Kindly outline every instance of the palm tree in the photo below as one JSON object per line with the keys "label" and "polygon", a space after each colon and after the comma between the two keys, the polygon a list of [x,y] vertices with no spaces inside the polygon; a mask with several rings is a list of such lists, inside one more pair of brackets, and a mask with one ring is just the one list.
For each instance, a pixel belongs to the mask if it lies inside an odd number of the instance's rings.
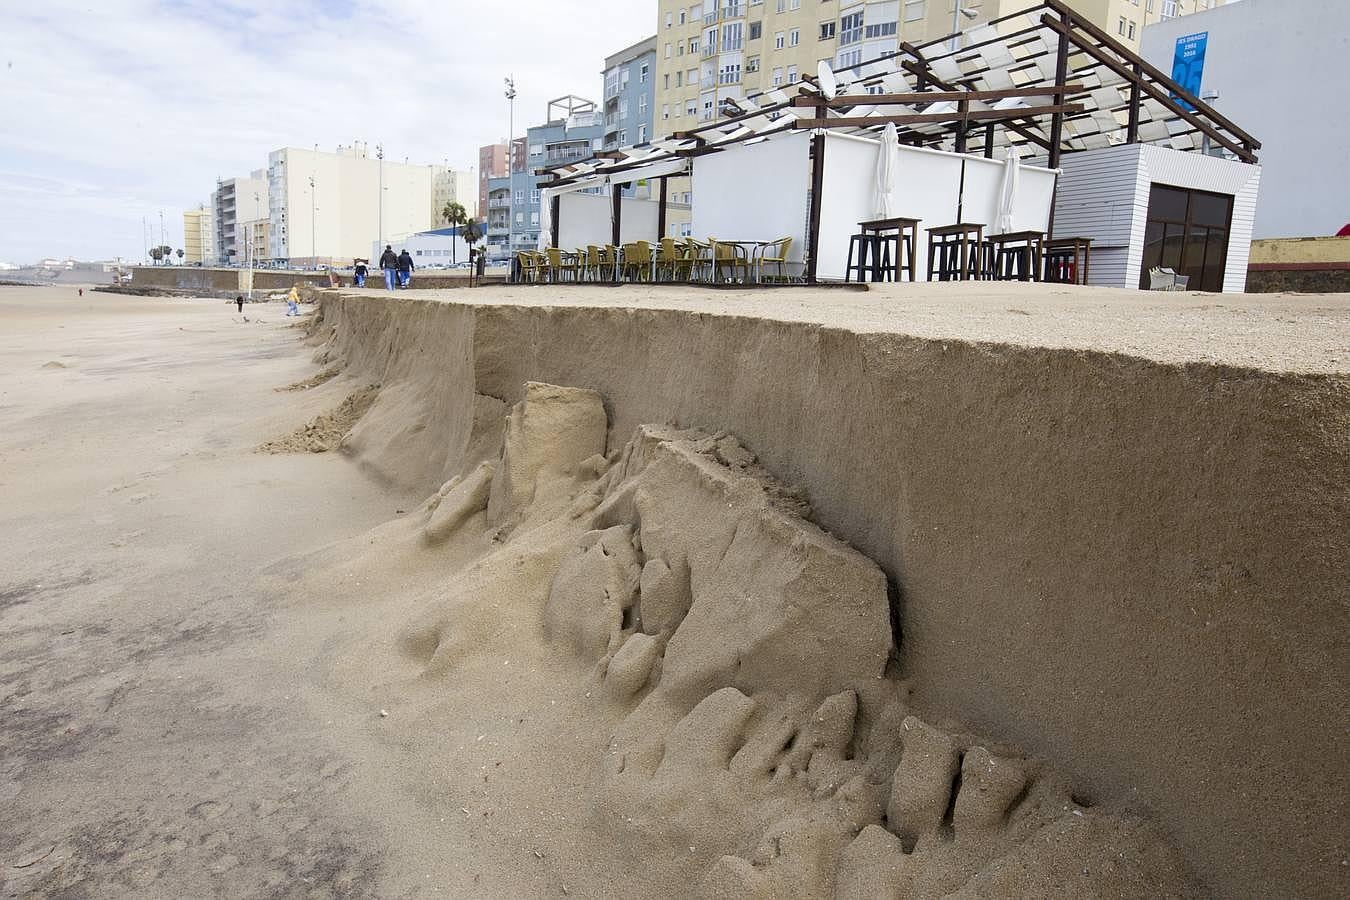
{"label": "palm tree", "polygon": [[[441,212],[443,218],[449,226],[454,227],[462,226],[468,222],[468,217],[465,207],[460,203],[451,201],[446,203]],[[452,263],[457,262],[456,243],[452,238]]]}
{"label": "palm tree", "polygon": [[185,254],[185,252],[182,248],[178,248],[175,252],[179,260],[180,264]]}
{"label": "palm tree", "polygon": [[155,246],[150,249],[149,254],[154,264],[158,265],[163,257],[161,246]]}

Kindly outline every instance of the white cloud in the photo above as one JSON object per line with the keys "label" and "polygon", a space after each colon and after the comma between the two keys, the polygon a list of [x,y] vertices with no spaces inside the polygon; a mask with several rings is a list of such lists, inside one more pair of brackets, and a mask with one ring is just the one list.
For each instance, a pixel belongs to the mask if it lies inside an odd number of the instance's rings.
{"label": "white cloud", "polygon": [[164,215],[171,245],[181,243],[181,211],[207,199],[217,177],[242,175],[265,166],[268,151],[284,146],[331,148],[357,140],[383,143],[390,158],[467,167],[477,164],[477,147],[504,138],[508,120],[502,80],[509,72],[517,80],[516,134],[543,118],[547,100],[569,92],[599,100],[603,58],[656,31],[656,3],[647,1],[601,5],[575,0],[513,0],[470,4],[457,0],[285,0],[175,0],[116,0],[90,5],[51,0],[0,11],[0,103],[8,119],[0,134],[0,259],[27,260],[46,255],[135,257],[141,253],[141,218]]}

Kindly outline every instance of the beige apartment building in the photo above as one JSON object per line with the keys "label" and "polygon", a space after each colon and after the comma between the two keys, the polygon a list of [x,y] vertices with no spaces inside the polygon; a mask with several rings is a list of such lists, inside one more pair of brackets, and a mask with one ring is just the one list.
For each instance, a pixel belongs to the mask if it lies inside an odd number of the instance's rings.
{"label": "beige apartment building", "polygon": [[354,259],[367,257],[373,241],[431,229],[439,224],[439,210],[433,213],[437,167],[396,162],[370,154],[366,144],[357,144],[329,152],[287,147],[270,153],[267,178],[269,258],[295,265],[347,265]]}
{"label": "beige apartment building", "polygon": [[[682,0],[658,0],[654,135],[665,136],[709,122],[727,101],[763,93],[814,73],[822,60],[839,72],[897,51],[902,40],[918,45],[1035,5],[1039,0],[705,0],[701,4]],[[1224,4],[1225,0],[1068,0],[1068,5],[1124,43],[1137,50],[1144,25]],[[688,179],[670,180],[669,233],[677,236],[688,231],[690,197]]]}
{"label": "beige apartment building", "polygon": [[184,239],[184,262],[189,265],[215,265],[215,233],[211,206],[203,204],[197,208],[185,211],[183,215]]}

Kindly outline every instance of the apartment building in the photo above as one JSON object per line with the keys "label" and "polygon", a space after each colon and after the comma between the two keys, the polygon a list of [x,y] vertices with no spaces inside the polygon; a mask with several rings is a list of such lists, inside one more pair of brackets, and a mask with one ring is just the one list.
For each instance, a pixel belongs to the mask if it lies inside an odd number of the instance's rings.
{"label": "apartment building", "polygon": [[266,218],[269,203],[268,182],[265,170],[256,170],[247,177],[219,180],[212,196],[212,222],[214,229],[214,254],[218,264],[231,265],[243,262],[248,242],[248,230],[243,224]]}
{"label": "apartment building", "polygon": [[367,144],[354,144],[330,153],[310,149],[284,148],[271,152],[267,171],[269,235],[269,256],[276,261],[305,266],[349,263],[355,258],[365,258],[373,241],[428,230],[438,224],[434,216],[436,167],[391,161],[370,155]]}
{"label": "apartment building", "polygon": [[541,216],[539,184],[545,179],[536,174],[539,170],[587,158],[604,148],[604,115],[593,101],[570,95],[548,102],[546,123],[527,128],[525,139],[517,139],[512,155],[513,163],[510,179],[510,217],[509,227],[512,250],[531,249],[537,245]]}
{"label": "apartment building", "polygon": [[489,200],[490,180],[507,176],[507,145],[503,142],[479,147],[478,182],[478,214],[480,218],[487,214]]}
{"label": "apartment building", "polygon": [[495,261],[509,258],[508,234],[510,229],[512,199],[511,176],[505,174],[488,179],[487,186],[485,248],[489,258]]}
{"label": "apartment building", "polygon": [[433,223],[437,225],[444,224],[442,212],[448,203],[460,203],[472,219],[478,212],[477,189],[473,175],[469,172],[442,166],[432,166],[432,186],[431,209]]}
{"label": "apartment building", "polygon": [[183,213],[184,241],[184,262],[189,265],[214,265],[216,260],[215,249],[215,237],[212,205],[202,204],[195,209],[188,210]]}
{"label": "apartment building", "polygon": [[653,36],[606,58],[603,74],[604,149],[647,143],[653,136],[656,71],[656,49],[657,39]]}

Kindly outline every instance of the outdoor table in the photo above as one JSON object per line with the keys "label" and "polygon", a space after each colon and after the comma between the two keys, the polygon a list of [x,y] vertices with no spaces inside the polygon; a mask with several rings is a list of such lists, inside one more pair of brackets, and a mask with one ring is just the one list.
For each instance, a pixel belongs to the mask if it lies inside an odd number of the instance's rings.
{"label": "outdoor table", "polygon": [[987,262],[988,277],[994,280],[1019,280],[1023,281],[1040,280],[1041,266],[1045,236],[1044,232],[1028,230],[990,235],[986,239],[989,255]]}
{"label": "outdoor table", "polygon": [[[916,281],[917,228],[922,219],[902,217],[891,218],[872,220],[858,223],[862,234],[882,235],[886,232],[895,231],[898,238],[894,269],[893,280],[899,282],[902,269],[902,250],[904,246],[904,237],[909,236],[909,251],[907,255],[907,264],[903,266],[908,272],[911,283]],[[874,253],[873,268],[873,281],[881,281],[880,264],[880,253]]]}
{"label": "outdoor table", "polygon": [[[983,245],[984,224],[968,223],[958,223],[952,225],[942,226],[926,229],[929,236],[927,277],[931,282],[936,271],[940,281],[978,279],[983,275],[980,257]],[[959,268],[951,265],[959,258]]]}
{"label": "outdoor table", "polygon": [[771,240],[747,239],[743,240],[729,240],[718,238],[716,244],[737,245],[747,250],[747,256],[751,266],[751,282],[758,284],[760,280],[760,267],[763,250],[778,242]]}
{"label": "outdoor table", "polygon": [[1050,239],[1045,242],[1044,278],[1045,282],[1088,284],[1092,238],[1076,237]]}

